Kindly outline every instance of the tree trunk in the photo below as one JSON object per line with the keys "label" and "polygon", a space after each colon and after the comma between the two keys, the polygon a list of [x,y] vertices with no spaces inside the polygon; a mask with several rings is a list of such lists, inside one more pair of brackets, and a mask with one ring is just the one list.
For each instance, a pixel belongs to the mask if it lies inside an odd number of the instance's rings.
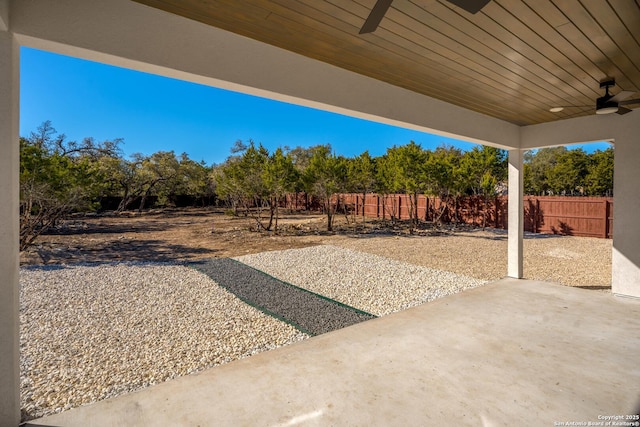
{"label": "tree trunk", "polygon": [[412,223],[413,221],[413,226],[416,230],[418,227],[418,223],[420,219],[418,217],[418,194],[419,193],[415,192],[411,195],[412,199],[411,204],[413,205],[411,209],[413,218],[411,218]]}
{"label": "tree trunk", "polygon": [[116,211],[121,212],[125,210],[129,202],[129,197],[130,199],[129,193],[130,191],[128,187],[124,187],[124,194],[120,202]]}
{"label": "tree trunk", "polygon": [[440,197],[441,203],[440,211],[434,219],[434,222],[438,224],[438,225],[442,225],[442,218],[444,214],[449,208],[448,198],[441,195]]}
{"label": "tree trunk", "polygon": [[148,197],[148,192],[145,192],[142,196],[140,200],[140,204],[138,209],[138,213],[141,213],[144,207],[146,201],[147,195]]}
{"label": "tree trunk", "polygon": [[487,214],[488,206],[488,197],[485,195],[483,195],[484,202],[483,213],[483,219],[482,230],[484,231],[486,227]]}
{"label": "tree trunk", "polygon": [[277,196],[275,199],[275,222],[274,231],[277,235],[278,231],[278,226],[279,208],[279,199]]}
{"label": "tree trunk", "polygon": [[331,207],[331,198],[332,197],[328,196],[325,199],[325,203],[323,204],[326,212],[327,218],[327,231],[331,232],[332,231],[333,231],[332,225],[333,219],[333,213]]}
{"label": "tree trunk", "polygon": [[275,214],[275,210],[277,209],[271,201],[269,204],[269,214],[270,212],[269,220],[268,224],[266,228],[266,231],[271,231],[273,224]]}

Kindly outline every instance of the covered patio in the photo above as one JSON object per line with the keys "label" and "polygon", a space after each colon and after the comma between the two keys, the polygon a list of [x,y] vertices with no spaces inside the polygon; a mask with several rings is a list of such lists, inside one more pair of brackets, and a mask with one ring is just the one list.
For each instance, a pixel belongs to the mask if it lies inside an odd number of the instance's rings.
{"label": "covered patio", "polygon": [[357,426],[428,425],[499,426],[524,425],[598,425],[619,416],[618,421],[636,422],[631,416],[640,410],[637,357],[640,347],[640,302],[591,291],[526,280],[506,279],[407,310],[319,336],[285,347],[98,403],[32,421],[31,426],[110,426],[129,425],[304,426],[349,425]]}
{"label": "covered patio", "polygon": [[[465,140],[509,150],[509,220],[508,279],[489,286],[219,368],[42,421],[54,425],[87,425],[86,419],[107,424],[208,424],[212,422],[274,425],[319,424],[420,423],[506,425],[524,420],[536,422],[599,421],[598,416],[636,414],[640,396],[638,364],[639,318],[640,278],[640,187],[640,113],[594,115],[595,99],[603,94],[598,82],[610,76],[616,79],[614,91],[640,91],[640,8],[635,1],[606,2],[494,0],[473,16],[444,1],[396,0],[376,32],[358,36],[358,30],[376,1],[202,1],[0,0],[0,196],[0,374],[0,425],[17,425],[20,419],[18,238],[19,184],[19,46],[26,46]],[[615,144],[614,213],[612,296],[523,280],[523,152],[527,149],[605,140]],[[559,114],[547,111],[554,106],[568,107]],[[324,363],[306,363],[315,354]]]}

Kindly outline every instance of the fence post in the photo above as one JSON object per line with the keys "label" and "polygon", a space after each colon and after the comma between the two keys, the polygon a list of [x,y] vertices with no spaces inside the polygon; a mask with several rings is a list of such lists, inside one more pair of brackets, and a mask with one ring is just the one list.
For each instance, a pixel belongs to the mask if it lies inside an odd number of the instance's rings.
{"label": "fence post", "polygon": [[539,231],[539,219],[540,203],[539,199],[536,197],[535,209],[534,218],[534,233],[538,233]]}
{"label": "fence post", "polygon": [[603,202],[604,202],[604,233],[603,238],[608,238],[610,230],[609,229],[609,222],[610,208],[609,201],[605,199]]}
{"label": "fence post", "polygon": [[429,197],[425,195],[424,194],[425,202],[425,212],[424,221],[427,222],[429,221],[428,216],[429,218]]}

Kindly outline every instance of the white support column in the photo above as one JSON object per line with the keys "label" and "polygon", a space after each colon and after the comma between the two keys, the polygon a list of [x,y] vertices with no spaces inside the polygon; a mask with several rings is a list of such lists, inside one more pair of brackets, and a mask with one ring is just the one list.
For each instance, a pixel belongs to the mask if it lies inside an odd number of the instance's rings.
{"label": "white support column", "polygon": [[523,277],[523,248],[524,226],[523,178],[523,150],[516,149],[508,151],[508,159],[509,163],[508,170],[508,275],[510,277],[519,279]]}
{"label": "white support column", "polygon": [[624,127],[617,127],[618,134],[615,143],[614,166],[614,205],[612,264],[612,292],[616,295],[640,299],[640,224],[638,220],[638,212],[640,212],[640,171],[638,167],[640,160],[640,122],[636,119],[631,121]]}
{"label": "white support column", "polygon": [[20,420],[19,332],[19,168],[19,47],[12,33],[0,30],[0,426],[17,426]]}

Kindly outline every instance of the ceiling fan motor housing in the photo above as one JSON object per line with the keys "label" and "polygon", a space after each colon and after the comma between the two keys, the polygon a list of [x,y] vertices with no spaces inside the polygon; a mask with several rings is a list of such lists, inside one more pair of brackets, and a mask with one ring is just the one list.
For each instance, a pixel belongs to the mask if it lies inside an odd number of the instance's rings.
{"label": "ceiling fan motor housing", "polygon": [[615,86],[615,79],[613,78],[608,78],[603,80],[599,83],[600,88],[607,88]]}
{"label": "ceiling fan motor housing", "polygon": [[607,114],[614,113],[618,111],[619,104],[614,101],[609,100],[614,96],[610,95],[605,95],[605,96],[598,98],[596,102],[596,114]]}
{"label": "ceiling fan motor housing", "polygon": [[605,88],[605,94],[603,97],[597,98],[596,105],[596,114],[609,114],[614,113],[618,111],[619,104],[615,101],[611,101],[613,95],[609,94],[609,88],[615,86],[615,80],[612,78],[608,78],[600,81],[600,88]]}

